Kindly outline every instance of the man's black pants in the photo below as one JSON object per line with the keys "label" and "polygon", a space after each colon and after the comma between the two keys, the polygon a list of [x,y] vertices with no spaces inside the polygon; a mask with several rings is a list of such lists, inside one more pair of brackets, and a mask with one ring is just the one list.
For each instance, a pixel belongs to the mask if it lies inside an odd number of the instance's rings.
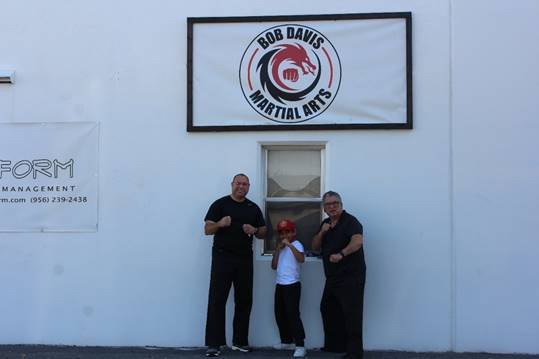
{"label": "man's black pants", "polygon": [[363,358],[363,352],[362,325],[363,317],[363,310],[364,280],[357,278],[348,278],[338,282],[326,281],[320,307],[321,311],[325,336],[324,347],[324,351],[335,352],[347,352],[347,357],[354,358]]}
{"label": "man's black pants", "polygon": [[219,249],[214,248],[212,252],[212,262],[207,315],[205,345],[213,347],[226,345],[225,326],[225,314],[226,304],[231,286],[234,285],[234,300],[235,306],[233,324],[233,344],[244,346],[248,345],[249,320],[252,304],[253,280],[253,263],[252,254],[246,255],[231,254]]}
{"label": "man's black pants", "polygon": [[285,285],[276,284],[274,302],[274,309],[276,321],[279,329],[281,343],[290,343],[295,342],[296,346],[304,347],[305,331],[300,316],[300,308],[299,308],[301,292],[301,282],[296,282],[296,283]]}

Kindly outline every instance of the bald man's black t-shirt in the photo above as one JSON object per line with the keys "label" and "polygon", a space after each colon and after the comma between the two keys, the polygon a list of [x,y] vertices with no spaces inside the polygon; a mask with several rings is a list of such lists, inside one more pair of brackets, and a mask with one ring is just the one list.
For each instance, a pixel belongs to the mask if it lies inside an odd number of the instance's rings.
{"label": "bald man's black t-shirt", "polygon": [[234,254],[245,255],[252,255],[252,237],[244,233],[243,228],[243,224],[249,224],[257,228],[266,225],[260,208],[253,202],[247,198],[242,202],[236,202],[229,194],[215,201],[210,207],[204,219],[205,221],[209,220],[215,222],[226,216],[231,216],[231,225],[228,227],[220,228],[214,235],[213,248]]}

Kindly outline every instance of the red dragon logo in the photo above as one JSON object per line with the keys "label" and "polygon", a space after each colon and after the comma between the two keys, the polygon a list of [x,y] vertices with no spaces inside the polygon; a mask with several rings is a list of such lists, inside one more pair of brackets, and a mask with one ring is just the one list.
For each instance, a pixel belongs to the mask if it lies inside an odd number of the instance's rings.
{"label": "red dragon logo", "polygon": [[276,53],[271,62],[273,79],[274,78],[278,85],[288,90],[293,90],[282,82],[279,76],[279,66],[284,62],[289,62],[298,68],[289,68],[282,70],[282,76],[285,80],[289,80],[293,82],[297,82],[299,78],[298,67],[301,70],[303,75],[314,74],[316,67],[310,60],[305,49],[301,45],[297,44],[294,45],[288,44],[278,45],[283,49]]}
{"label": "red dragon logo", "polygon": [[[318,62],[318,66],[314,65],[311,61],[305,49],[301,45],[297,44],[283,44],[275,46],[275,49],[268,51],[260,60],[257,67],[260,77],[260,82],[262,85],[274,99],[281,103],[283,99],[287,101],[300,101],[316,87],[320,78],[320,61],[317,55],[314,54]],[[315,77],[311,84],[302,90],[298,91],[285,84],[283,80],[287,80],[293,82],[297,82],[301,76],[305,76],[310,75]]]}

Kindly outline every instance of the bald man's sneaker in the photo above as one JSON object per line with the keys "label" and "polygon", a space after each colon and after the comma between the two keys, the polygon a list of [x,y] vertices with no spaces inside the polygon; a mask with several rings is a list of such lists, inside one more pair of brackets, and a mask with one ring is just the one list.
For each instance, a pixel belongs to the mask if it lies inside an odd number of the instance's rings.
{"label": "bald man's sneaker", "polygon": [[235,351],[239,351],[245,353],[247,353],[252,352],[252,348],[248,346],[245,346],[233,344],[231,348]]}
{"label": "bald man's sneaker", "polygon": [[209,347],[206,352],[206,357],[218,357],[221,353],[219,347]]}

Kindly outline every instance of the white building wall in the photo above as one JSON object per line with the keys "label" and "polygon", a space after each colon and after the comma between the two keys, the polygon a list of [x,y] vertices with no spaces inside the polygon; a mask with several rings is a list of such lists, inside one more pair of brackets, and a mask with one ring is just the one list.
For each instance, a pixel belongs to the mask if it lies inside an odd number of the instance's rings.
{"label": "white building wall", "polygon": [[[537,160],[538,74],[537,18],[539,7],[537,1],[375,1],[305,2],[219,1],[136,1],[50,2],[9,0],[0,3],[0,66],[17,70],[15,85],[0,85],[0,122],[94,121],[100,123],[100,156],[99,229],[97,233],[0,234],[0,344],[203,346],[210,259],[211,239],[202,234],[203,217],[211,201],[228,192],[232,174],[248,172],[252,183],[250,198],[261,203],[259,143],[266,141],[327,141],[326,186],[342,193],[347,210],[357,215],[365,226],[367,276],[364,331],[366,348],[429,351],[482,351],[539,353],[539,313],[532,304],[539,302],[536,259],[539,249],[533,226],[538,216]],[[410,131],[314,131],[308,132],[186,133],[186,17],[373,12],[413,11],[414,83],[414,129]],[[278,340],[272,309],[274,275],[267,260],[255,261],[255,288],[251,327],[251,345],[266,346]],[[321,346],[323,339],[319,309],[323,278],[321,263],[314,260],[303,265],[302,310],[309,348]],[[227,107],[216,100],[208,105]]]}
{"label": "white building wall", "polygon": [[539,43],[536,38],[539,33],[539,1],[520,1],[510,2],[498,1],[455,1],[453,8],[453,100],[454,226],[456,277],[456,344],[458,350],[467,351],[520,352],[539,353],[539,249],[536,227],[539,219],[539,143],[536,138],[539,133]]}

